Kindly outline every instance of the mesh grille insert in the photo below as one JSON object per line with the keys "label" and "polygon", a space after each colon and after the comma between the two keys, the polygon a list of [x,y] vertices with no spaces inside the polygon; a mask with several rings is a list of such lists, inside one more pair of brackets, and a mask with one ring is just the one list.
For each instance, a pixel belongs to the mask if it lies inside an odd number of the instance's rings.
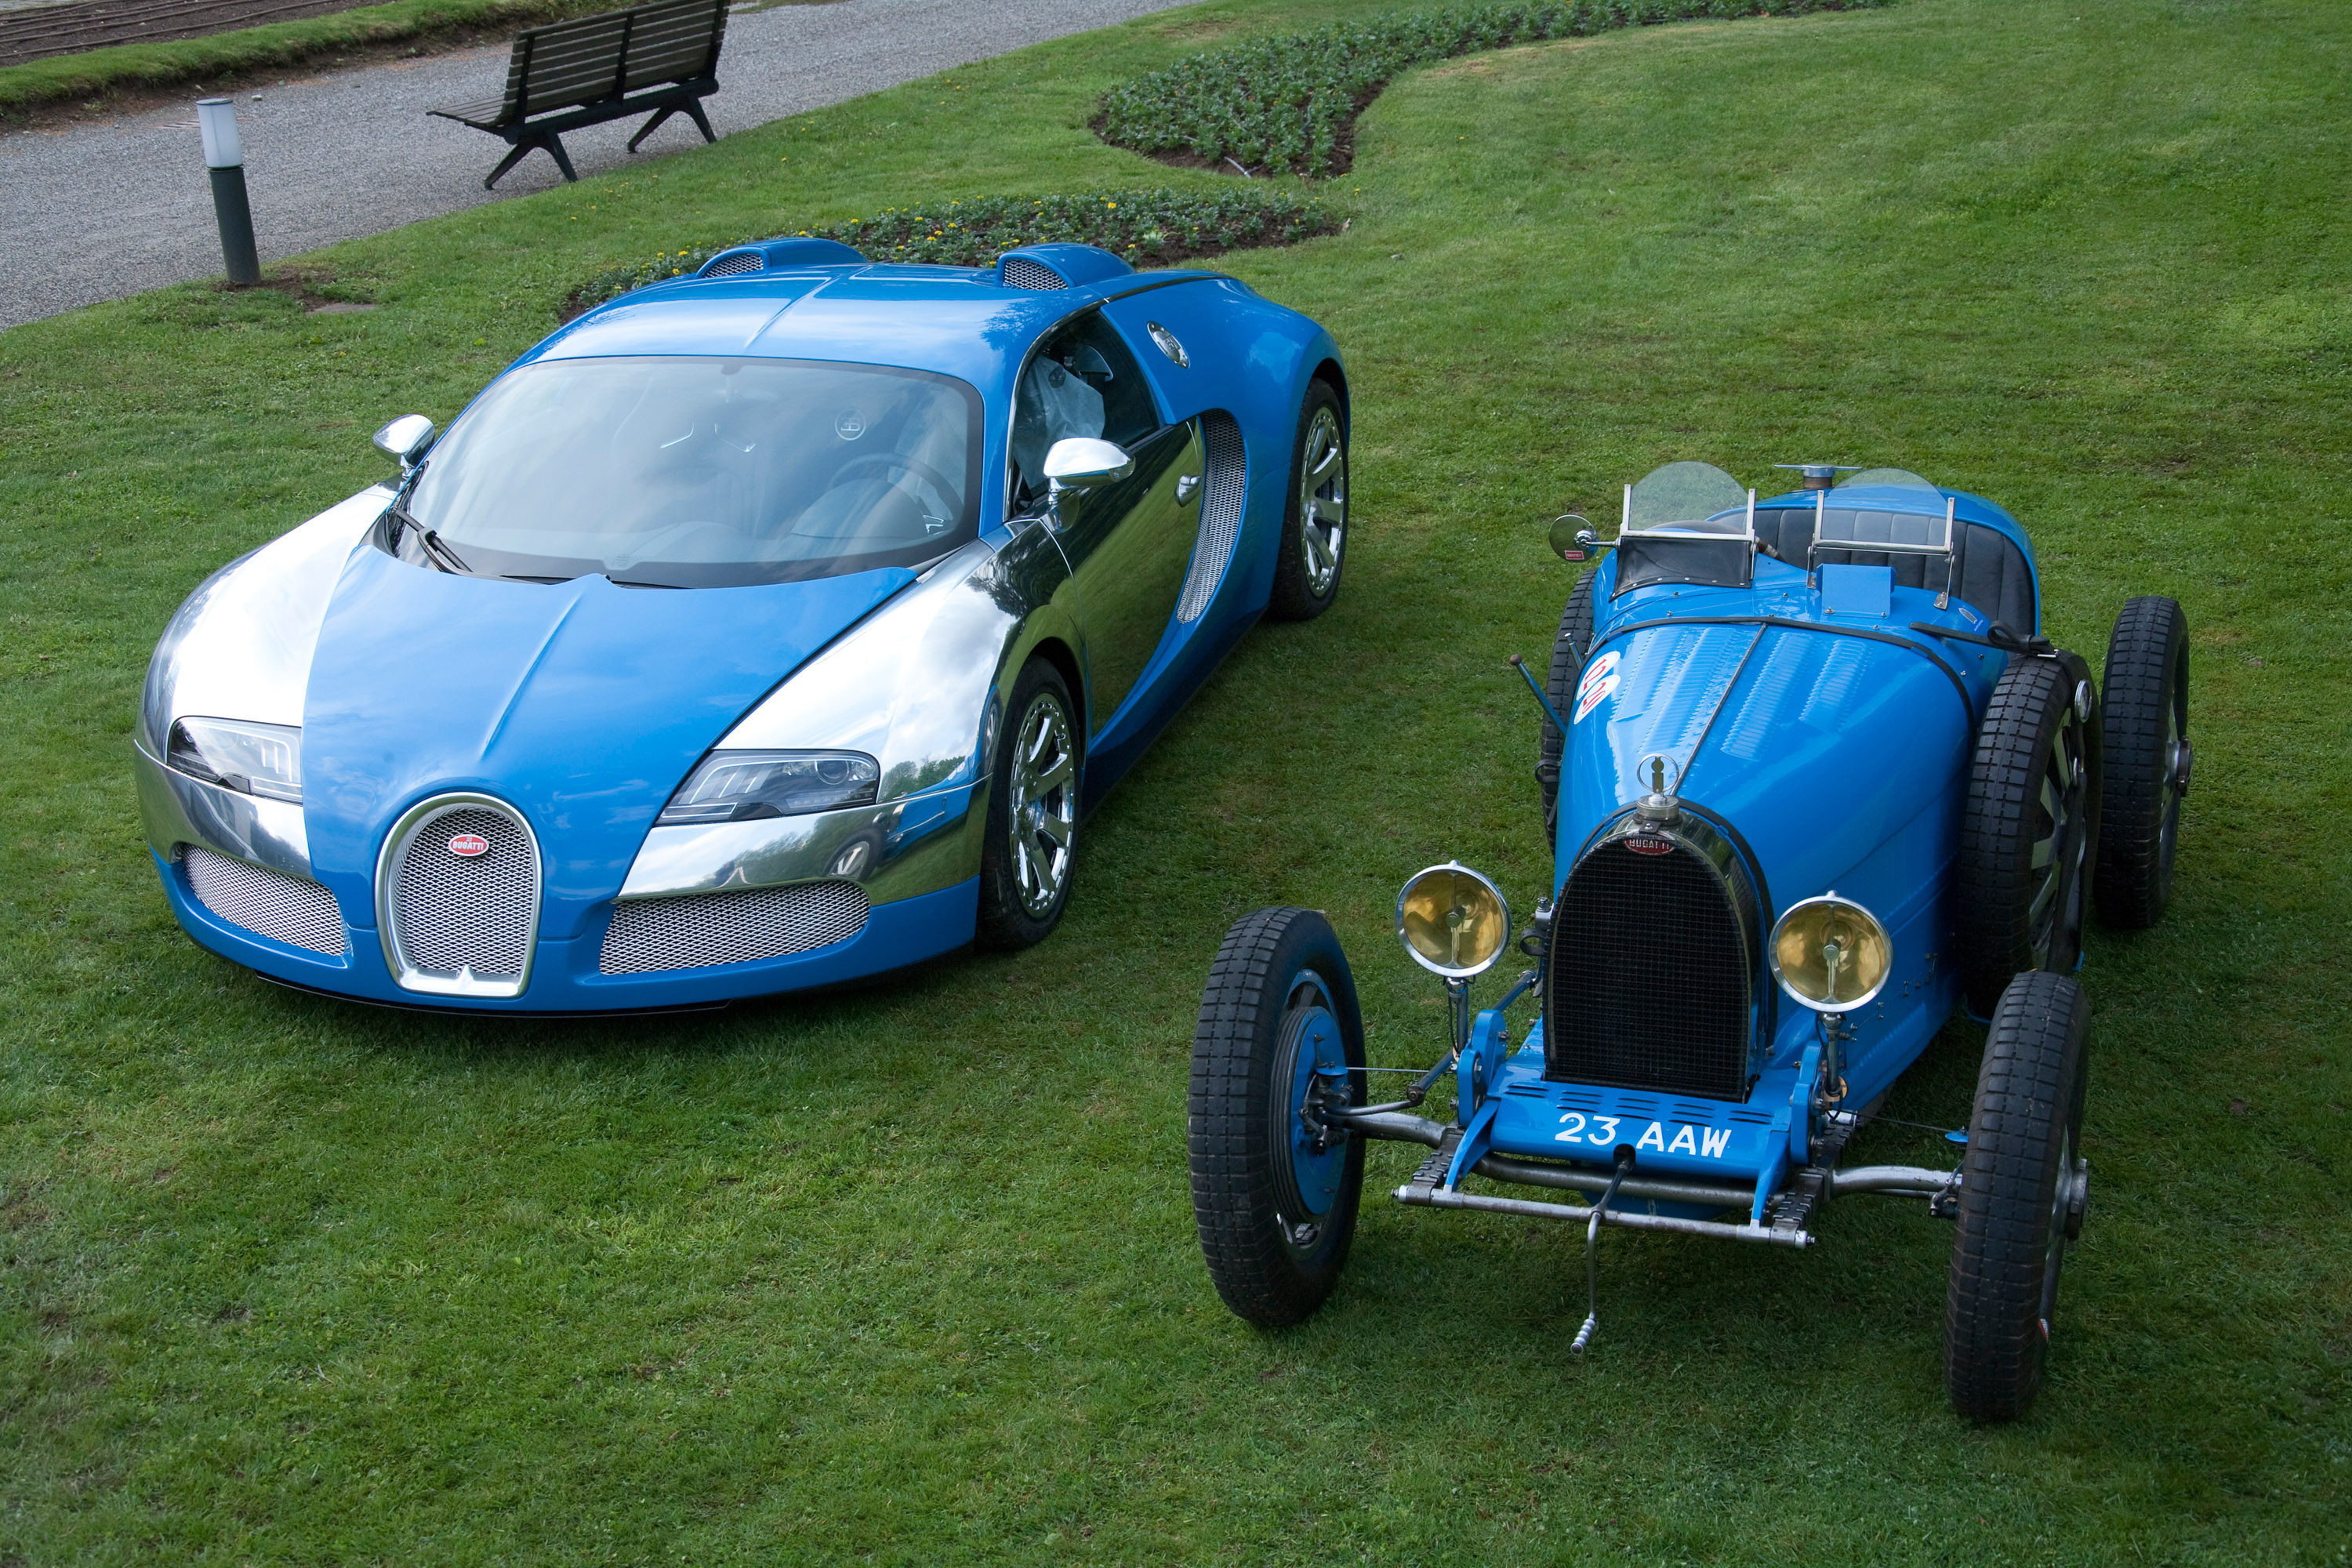
{"label": "mesh grille insert", "polygon": [[1638,854],[1616,838],[1596,847],[1570,873],[1551,931],[1552,963],[1546,1003],[1546,1079],[1740,1101],[1748,1093],[1750,1028],[1749,963],[1739,921],[1712,869],[1694,851],[1679,846],[1669,855]]}
{"label": "mesh grille insert", "polygon": [[626,901],[617,905],[604,943],[600,967],[604,974],[636,973],[752,962],[813,950],[848,939],[866,927],[870,907],[864,889],[852,882],[824,882]]}
{"label": "mesh grille insert", "polygon": [[190,891],[207,910],[227,921],[284,943],[341,957],[345,947],[343,926],[333,895],[316,882],[231,858],[195,846],[186,847],[184,864]]}
{"label": "mesh grille insert", "polygon": [[1005,287],[1038,289],[1059,289],[1066,286],[1063,278],[1044,265],[1025,258],[1010,256],[1002,262],[1001,276]]}
{"label": "mesh grille insert", "polygon": [[715,278],[731,276],[764,270],[766,264],[765,258],[761,252],[744,251],[719,258],[706,268],[703,276]]}
{"label": "mesh grille insert", "polygon": [[[534,852],[522,825],[504,811],[470,804],[433,814],[415,825],[394,858],[394,922],[400,956],[408,967],[446,976],[466,969],[480,979],[517,979],[524,973],[535,928],[539,890]],[[488,842],[486,854],[462,857],[448,847],[453,837],[473,835]]]}
{"label": "mesh grille insert", "polygon": [[1202,416],[1205,470],[1199,537],[1190,574],[1181,596],[1177,614],[1180,621],[1192,622],[1204,613],[1223,578],[1237,540],[1244,501],[1245,469],[1243,443],[1237,423],[1227,414],[1213,412]]}

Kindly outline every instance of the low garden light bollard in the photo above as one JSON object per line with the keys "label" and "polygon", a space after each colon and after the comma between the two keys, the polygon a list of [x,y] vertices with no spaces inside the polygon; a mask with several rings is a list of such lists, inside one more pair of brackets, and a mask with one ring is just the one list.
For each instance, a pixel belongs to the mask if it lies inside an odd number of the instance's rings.
{"label": "low garden light bollard", "polygon": [[205,160],[207,164],[227,276],[232,284],[251,287],[261,280],[233,100],[223,97],[198,100],[197,110]]}

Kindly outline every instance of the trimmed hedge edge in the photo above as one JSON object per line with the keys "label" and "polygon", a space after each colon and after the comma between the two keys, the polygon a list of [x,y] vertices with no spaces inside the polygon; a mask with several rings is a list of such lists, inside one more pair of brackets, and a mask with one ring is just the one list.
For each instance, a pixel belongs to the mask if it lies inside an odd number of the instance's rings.
{"label": "trimmed hedge edge", "polygon": [[[833,239],[853,246],[875,261],[986,267],[1004,251],[1027,245],[1069,241],[1100,246],[1139,267],[1168,266],[1234,249],[1288,244],[1339,229],[1343,223],[1318,200],[1285,191],[1244,188],[1201,195],[1165,189],[1112,191],[1033,198],[990,197],[890,209],[876,216],[784,233]],[[685,248],[598,274],[574,288],[559,310],[563,320],[632,289],[692,273],[722,250],[779,236],[772,230],[716,245]]]}
{"label": "trimmed hedge edge", "polygon": [[1509,46],[1674,22],[1878,8],[1896,0],[1533,0],[1413,12],[1253,41],[1193,56],[1129,81],[1107,95],[1095,127],[1105,142],[1172,162],[1244,173],[1286,172],[1316,178],[1344,174],[1352,163],[1352,121],[1392,78],[1415,66]]}

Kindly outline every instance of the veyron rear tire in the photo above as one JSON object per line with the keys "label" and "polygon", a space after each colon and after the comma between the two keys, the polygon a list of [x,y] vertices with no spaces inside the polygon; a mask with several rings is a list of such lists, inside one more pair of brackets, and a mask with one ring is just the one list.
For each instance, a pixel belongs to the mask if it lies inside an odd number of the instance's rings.
{"label": "veyron rear tire", "polygon": [[[1546,691],[1554,710],[1566,718],[1593,635],[1592,574],[1588,572],[1578,580],[1564,607],[1551,657]],[[1542,719],[1538,763],[1535,773],[1540,790],[1545,837],[1549,844],[1556,835],[1558,797],[1565,743],[1564,734],[1547,718]]]}
{"label": "veyron rear tire", "polygon": [[1266,1328],[1292,1325],[1310,1317],[1333,1289],[1343,1268],[1358,1215],[1363,1176],[1364,1140],[1351,1133],[1321,1137],[1311,1110],[1318,1098],[1343,1093],[1347,1104],[1363,1104],[1363,1074],[1326,1070],[1363,1066],[1362,1028],[1351,973],[1333,929],[1321,914],[1292,907],[1255,910],[1232,926],[1211,969],[1196,1028],[1188,1110],[1191,1184],[1199,1237],[1214,1287],[1234,1314]]}
{"label": "veyron rear tire", "polygon": [[1076,864],[1081,767],[1076,705],[1060,673],[1045,658],[1031,658],[1016,680],[997,750],[982,849],[975,940],[982,948],[1008,952],[1032,946],[1055,930],[1066,907]]}
{"label": "veyron rear tire", "polygon": [[1947,1384],[1953,1406],[1962,1415],[1979,1422],[2011,1421],[2025,1415],[2041,1384],[2065,1249],[2079,1231],[2087,1197],[2088,1167],[2079,1152],[2087,1080],[2089,1006],[2078,984],[2068,976],[2033,972],[2016,975],[1993,1008],[1962,1168],[1947,1311]]}
{"label": "veyron rear tire", "polygon": [[2189,641],[2185,613],[2170,597],[2143,596],[2128,601],[2114,626],[2106,659],[2102,702],[2104,749],[2100,825],[2093,886],[2095,906],[2103,924],[2120,930],[2146,929],[2158,922],[2170,898],[2181,804],[2189,786],[2191,757],[2188,738]]}
{"label": "veyron rear tire", "polygon": [[1318,616],[1337,600],[1349,528],[1347,426],[1338,395],[1327,382],[1311,381],[1300,406],[1286,504],[1268,612],[1276,619],[1303,621]]}
{"label": "veyron rear tire", "polygon": [[2078,963],[2091,854],[2096,840],[2100,739],[2086,666],[2073,654],[2015,658],[1998,683],[1979,729],[1968,782],[1957,868],[1958,952],[1971,1011],[1985,1016],[2015,974],[2026,971],[2072,972]]}

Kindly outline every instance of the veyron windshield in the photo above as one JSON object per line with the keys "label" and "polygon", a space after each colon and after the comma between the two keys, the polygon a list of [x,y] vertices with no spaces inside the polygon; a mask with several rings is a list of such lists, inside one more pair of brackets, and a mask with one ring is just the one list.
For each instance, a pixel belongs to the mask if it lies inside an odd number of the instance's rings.
{"label": "veyron windshield", "polygon": [[934,559],[976,535],[982,405],[975,389],[952,378],[908,370],[808,361],[647,357],[546,361],[511,372],[486,391],[417,468],[386,542],[406,559],[479,575],[556,581],[600,572],[625,584],[702,587],[803,580]]}

